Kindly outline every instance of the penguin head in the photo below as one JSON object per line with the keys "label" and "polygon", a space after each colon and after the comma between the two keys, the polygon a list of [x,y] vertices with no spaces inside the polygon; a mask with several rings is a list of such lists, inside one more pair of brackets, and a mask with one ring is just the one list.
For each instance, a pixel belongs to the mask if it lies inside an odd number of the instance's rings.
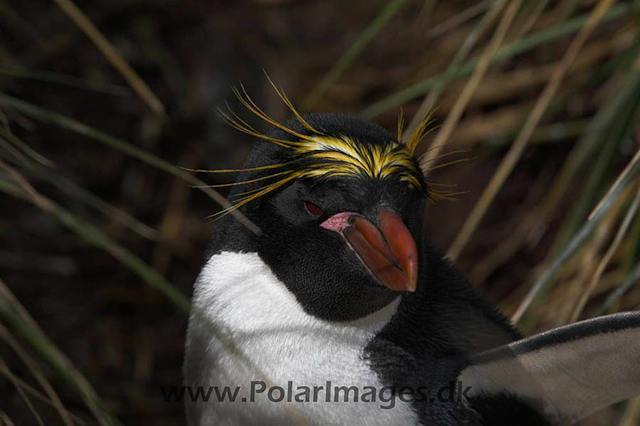
{"label": "penguin head", "polygon": [[[364,317],[384,307],[404,292],[415,291],[418,277],[421,226],[424,203],[428,196],[427,184],[413,155],[412,145],[401,144],[393,134],[375,124],[351,116],[314,114],[303,117],[299,115],[284,124],[275,123],[278,129],[266,135],[255,133],[262,140],[254,146],[230,195],[236,207],[262,230],[259,236],[225,216],[224,227],[233,226],[236,232],[226,234],[232,239],[243,233],[242,244],[235,246],[241,250],[255,250],[308,313],[325,320],[347,321]],[[229,122],[244,131],[254,131],[235,119]]]}

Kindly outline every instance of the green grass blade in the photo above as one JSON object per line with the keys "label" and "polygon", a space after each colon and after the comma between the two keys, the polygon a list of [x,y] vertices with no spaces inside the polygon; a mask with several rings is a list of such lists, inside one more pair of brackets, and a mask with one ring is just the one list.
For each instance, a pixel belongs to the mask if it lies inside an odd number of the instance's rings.
{"label": "green grass blade", "polygon": [[[44,426],[44,423],[40,415],[35,408],[29,397],[19,384],[14,378],[15,376],[11,374],[8,366],[1,355],[0,357],[0,369],[3,373],[12,383],[20,396],[27,406],[28,409],[32,414],[36,420],[37,424],[41,426]],[[2,334],[6,329],[0,325],[0,334]]]}
{"label": "green grass blade", "polygon": [[[365,118],[370,119],[390,109],[398,106],[419,96],[423,95],[434,87],[438,86],[468,75],[475,69],[477,59],[472,59],[460,65],[456,71],[452,73],[445,72],[422,81],[395,93],[373,104],[360,114]],[[574,33],[578,31],[587,23],[590,14],[587,13],[566,21],[554,27],[540,31],[514,43],[505,46],[498,50],[493,57],[494,62],[508,59],[542,45]],[[640,11],[640,2],[621,4],[614,6],[603,16],[601,23],[608,22],[631,13],[636,13]]]}
{"label": "green grass blade", "polygon": [[0,131],[5,138],[14,145],[21,153],[35,161],[41,165],[48,168],[55,168],[55,164],[50,160],[37,152],[16,136],[12,133],[6,129],[0,129]]}
{"label": "green grass blade", "polygon": [[326,91],[346,70],[370,42],[387,24],[399,10],[406,0],[390,0],[381,12],[367,27],[343,55],[332,67],[311,92],[301,105],[301,109],[305,110],[311,108]]}
{"label": "green grass blade", "polygon": [[636,154],[620,177],[613,185],[594,211],[571,240],[565,249],[557,256],[553,260],[542,276],[534,284],[527,294],[524,300],[514,315],[514,322],[520,319],[538,295],[551,281],[561,267],[576,251],[587,239],[591,235],[606,213],[613,205],[617,198],[627,186],[633,181],[640,171],[640,149]]}
{"label": "green grass blade", "polygon": [[[442,75],[449,77],[454,76],[458,71],[461,65],[478,41],[483,33],[487,30],[497,17],[506,3],[506,0],[495,0],[487,13],[486,12],[479,22],[469,33],[463,42],[461,46]],[[434,86],[422,103],[414,115],[405,132],[405,144],[414,132],[419,124],[428,114],[433,108],[438,99],[446,87],[449,80],[443,80]]]}
{"label": "green grass blade", "polygon": [[67,86],[96,92],[121,97],[132,96],[132,92],[128,87],[110,83],[105,83],[88,81],[74,76],[43,70],[32,69],[11,65],[0,66],[0,75],[3,75],[15,78],[27,79],[63,85]]}
{"label": "green grass blade", "polygon": [[[45,395],[37,390],[21,379],[17,376],[13,375],[12,380],[21,386],[23,390],[33,396],[33,397],[55,409],[57,404],[51,400]],[[75,424],[82,425],[88,424],[83,420],[77,416],[72,413],[68,413],[72,421],[71,425]],[[0,369],[0,372],[6,376],[13,374],[9,371]]]}
{"label": "green grass blade", "polygon": [[[55,218],[64,226],[78,235],[88,243],[109,253],[148,284],[162,292],[167,298],[183,311],[189,313],[190,303],[187,297],[168,282],[158,273],[139,258],[97,228],[49,199],[46,199],[48,206],[34,203],[47,213]],[[0,180],[0,191],[28,201],[32,201],[19,187],[6,180]]]}
{"label": "green grass blade", "polygon": [[[18,336],[24,341],[81,396],[87,406],[92,412],[101,425],[121,425],[120,421],[113,415],[98,395],[89,382],[65,355],[30,317],[24,318],[26,310],[17,302],[4,283],[0,279],[0,319]],[[0,181],[0,187],[4,187],[4,181]]]}
{"label": "green grass blade", "polygon": [[143,223],[127,212],[105,201],[101,198],[67,178],[61,175],[43,170],[39,170],[38,175],[69,195],[78,199],[118,223],[146,239],[153,241],[158,241],[160,237],[159,231]]}
{"label": "green grass blade", "polygon": [[[614,59],[616,66],[610,69],[608,75],[613,75],[601,85],[614,83],[619,78],[619,74],[626,70],[627,75],[612,99],[602,106],[590,120],[579,136],[578,141],[567,156],[559,172],[532,219],[535,223],[530,227],[528,239],[531,245],[536,245],[545,233],[551,219],[552,214],[565,196],[577,174],[586,168],[593,159],[598,148],[603,146],[603,142],[608,136],[611,128],[619,116],[624,116],[629,112],[623,108],[635,97],[635,92],[640,89],[640,70],[633,68],[631,61],[618,61],[619,57],[624,56],[630,53],[637,57],[639,44],[637,42],[629,51],[623,53]],[[562,235],[556,239],[562,241]],[[565,97],[571,96],[570,92]]]}
{"label": "green grass blade", "polygon": [[[177,177],[192,185],[197,187],[224,208],[232,206],[221,194],[209,187],[205,183],[188,172],[126,142],[66,116],[37,106],[5,94],[0,93],[0,106],[13,108],[31,117],[46,123],[50,123],[75,132],[97,141]],[[260,234],[260,229],[241,213],[237,210],[232,210],[231,214],[254,233]]]}
{"label": "green grass blade", "polygon": [[640,263],[638,263],[633,270],[629,273],[627,277],[620,286],[615,289],[606,299],[600,307],[595,311],[594,316],[598,316],[603,314],[619,299],[636,283],[640,280]]}
{"label": "green grass blade", "polygon": [[[580,147],[579,156],[574,162],[583,160],[586,155],[594,155],[597,148],[601,148],[597,153],[595,166],[591,168],[587,182],[573,212],[563,228],[558,246],[560,249],[565,246],[568,240],[577,230],[594,204],[598,193],[604,181],[620,145],[637,126],[640,118],[640,69],[632,69],[625,82],[610,105],[601,116],[596,116],[593,127],[586,131],[584,139],[584,146]],[[575,173],[576,169],[570,169]]]}
{"label": "green grass blade", "polygon": [[[73,426],[72,415],[67,410],[52,386],[42,371],[38,363],[28,354],[26,350],[11,334],[5,327],[0,327],[0,336],[8,345],[12,349],[14,353],[18,355],[33,377],[40,386],[46,393],[49,398],[44,398],[58,413],[63,423],[67,426]],[[11,380],[17,387],[19,386],[23,391],[27,391],[22,382],[16,379],[18,377],[12,377]],[[14,376],[6,365],[5,375],[10,376]],[[8,296],[11,302],[16,300]]]}
{"label": "green grass blade", "polygon": [[59,173],[44,166],[40,163],[28,159],[13,152],[9,152],[11,153],[15,162],[26,169],[47,181],[72,197],[76,198],[141,236],[152,241],[156,241],[160,238],[158,231],[148,226],[123,210],[116,207],[97,196]]}

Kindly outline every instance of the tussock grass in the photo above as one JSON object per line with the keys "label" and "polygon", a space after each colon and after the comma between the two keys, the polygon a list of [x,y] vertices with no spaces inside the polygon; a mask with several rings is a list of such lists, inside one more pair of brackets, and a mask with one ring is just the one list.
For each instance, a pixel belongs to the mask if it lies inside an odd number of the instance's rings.
{"label": "tussock grass", "polygon": [[[186,294],[198,268],[211,225],[206,216],[231,204],[223,196],[185,168],[238,167],[250,144],[207,117],[222,97],[213,94],[245,77],[246,61],[215,47],[193,46],[211,26],[239,44],[303,109],[357,113],[393,129],[400,106],[409,122],[409,135],[429,113],[434,124],[421,148],[435,178],[444,185],[459,181],[456,190],[464,194],[453,209],[442,203],[429,207],[426,228],[482,289],[528,333],[581,319],[640,306],[640,215],[640,153],[640,1],[573,1],[497,0],[472,3],[394,0],[345,4],[339,16],[314,9],[314,2],[255,3],[243,9],[213,10],[204,3],[159,16],[157,26],[151,10],[141,14],[133,5],[120,10],[129,32],[114,30],[109,7],[89,6],[83,11],[69,0],[56,0],[50,11],[58,20],[34,19],[39,12],[0,2],[13,36],[0,41],[0,189],[3,203],[18,212],[0,220],[11,250],[23,256],[26,267],[0,263],[0,274],[16,293],[35,294],[54,272],[44,270],[33,235],[51,252],[69,253],[80,243],[96,251],[77,256],[79,267],[100,270],[105,257],[113,258],[123,271],[106,273],[107,280],[96,285],[109,304],[133,310],[139,327],[149,318],[163,325],[163,333],[142,331],[143,339],[131,339],[126,330],[110,331],[109,366],[119,374],[138,378],[121,393],[98,379],[100,371],[82,371],[61,348],[66,340],[52,341],[4,283],[0,282],[0,338],[16,357],[0,357],[0,372],[16,389],[32,423],[113,424],[137,420],[136,411],[148,411],[153,419],[181,418],[181,407],[156,406],[158,377],[170,376],[179,385],[184,322],[190,305]],[[249,91],[261,93],[268,113],[278,118],[284,109],[259,70],[251,76]],[[621,413],[611,409],[592,421],[626,426],[639,423],[640,403],[636,399]],[[154,288],[149,294],[116,284],[127,278]],[[323,21],[349,31],[350,44],[331,32]],[[473,161],[447,168],[438,161],[457,163],[463,149]],[[138,358],[133,372],[123,367],[128,351]],[[161,25],[186,33],[185,40],[172,39]],[[312,15],[302,39],[295,24]],[[255,233],[261,231],[240,213],[233,214]],[[250,22],[251,30],[236,33],[226,21],[243,28]],[[101,321],[103,313],[97,309],[87,321]],[[149,356],[164,368],[148,370]],[[180,19],[191,19],[195,30],[185,29]],[[14,419],[0,411],[0,419],[9,425]],[[228,64],[231,80],[219,76]],[[63,281],[71,288],[76,276],[72,274]],[[48,225],[31,227],[34,217]],[[201,121],[215,130],[211,139]],[[267,33],[273,44],[258,43]],[[212,49],[215,60],[206,59],[206,49]],[[198,199],[194,186],[207,196]],[[38,304],[23,300],[33,311]]]}

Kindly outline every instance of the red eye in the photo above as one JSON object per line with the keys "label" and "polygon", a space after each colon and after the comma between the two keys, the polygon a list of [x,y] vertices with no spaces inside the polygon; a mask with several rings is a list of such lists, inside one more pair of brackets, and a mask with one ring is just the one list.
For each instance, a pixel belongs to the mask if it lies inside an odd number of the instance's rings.
{"label": "red eye", "polygon": [[322,209],[316,205],[310,202],[305,202],[305,206],[307,210],[311,215],[316,216],[320,216],[324,213]]}

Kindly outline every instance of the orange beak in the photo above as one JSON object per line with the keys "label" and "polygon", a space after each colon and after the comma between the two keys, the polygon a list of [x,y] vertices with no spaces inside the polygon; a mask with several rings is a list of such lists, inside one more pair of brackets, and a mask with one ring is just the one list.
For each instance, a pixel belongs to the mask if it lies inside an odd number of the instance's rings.
{"label": "orange beak", "polygon": [[321,226],[341,233],[348,243],[371,273],[381,284],[394,291],[415,291],[417,284],[418,260],[416,244],[411,234],[397,214],[388,210],[382,210],[379,214],[378,228],[360,214],[347,212],[339,213],[326,220]]}

